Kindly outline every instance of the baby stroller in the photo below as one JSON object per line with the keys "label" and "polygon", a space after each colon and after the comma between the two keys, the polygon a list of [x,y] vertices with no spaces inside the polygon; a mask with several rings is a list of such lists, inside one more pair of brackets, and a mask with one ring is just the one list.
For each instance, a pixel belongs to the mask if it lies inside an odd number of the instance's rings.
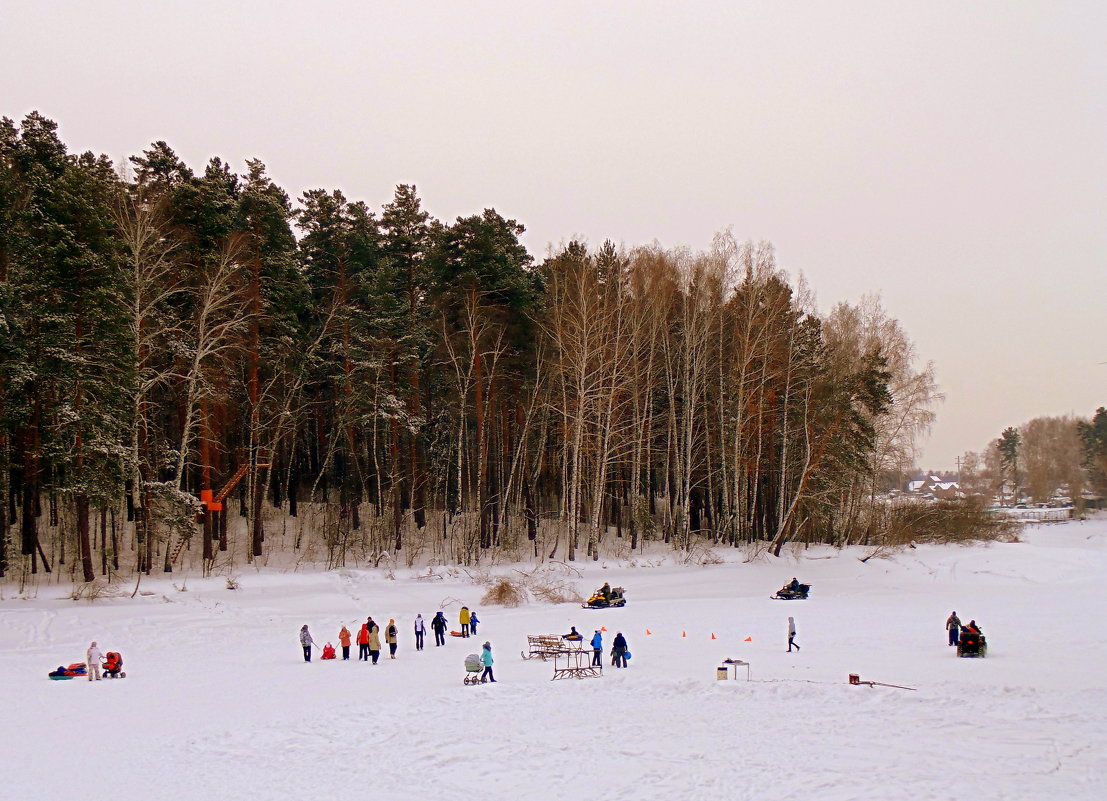
{"label": "baby stroller", "polygon": [[463,682],[466,685],[474,685],[482,682],[481,676],[484,666],[480,656],[476,654],[470,654],[465,657],[464,664],[466,672]]}
{"label": "baby stroller", "polygon": [[108,651],[105,656],[102,666],[103,674],[105,678],[125,678],[126,674],[122,669],[123,665],[123,661],[119,652]]}

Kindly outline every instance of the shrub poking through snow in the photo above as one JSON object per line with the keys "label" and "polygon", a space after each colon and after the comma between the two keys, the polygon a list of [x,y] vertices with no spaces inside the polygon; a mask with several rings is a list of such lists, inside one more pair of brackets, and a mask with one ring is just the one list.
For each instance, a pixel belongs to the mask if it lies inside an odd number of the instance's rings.
{"label": "shrub poking through snow", "polygon": [[481,600],[482,605],[487,606],[496,605],[510,607],[516,607],[527,601],[527,592],[525,587],[506,576],[500,576],[493,579],[489,585]]}

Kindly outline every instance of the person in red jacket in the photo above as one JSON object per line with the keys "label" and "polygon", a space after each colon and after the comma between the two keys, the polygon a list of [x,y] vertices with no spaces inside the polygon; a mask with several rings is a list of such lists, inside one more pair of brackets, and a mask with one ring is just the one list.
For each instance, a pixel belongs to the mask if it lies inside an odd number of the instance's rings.
{"label": "person in red jacket", "polygon": [[359,646],[359,654],[358,661],[369,661],[369,634],[368,623],[362,625],[357,637],[357,642]]}

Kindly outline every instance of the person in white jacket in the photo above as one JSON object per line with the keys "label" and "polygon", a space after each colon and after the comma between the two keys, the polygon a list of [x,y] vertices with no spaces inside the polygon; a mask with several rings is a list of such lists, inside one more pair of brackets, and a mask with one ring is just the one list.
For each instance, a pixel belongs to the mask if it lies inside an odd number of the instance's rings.
{"label": "person in white jacket", "polygon": [[87,652],[87,669],[89,681],[96,680],[100,680],[101,676],[100,673],[101,661],[103,656],[95,641],[92,641]]}

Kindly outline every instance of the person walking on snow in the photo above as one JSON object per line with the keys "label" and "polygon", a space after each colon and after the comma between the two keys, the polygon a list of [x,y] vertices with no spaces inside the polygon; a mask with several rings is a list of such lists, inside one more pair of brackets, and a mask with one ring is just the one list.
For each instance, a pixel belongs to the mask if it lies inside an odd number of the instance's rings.
{"label": "person walking on snow", "polygon": [[467,607],[463,606],[460,611],[459,617],[459,621],[461,628],[461,635],[466,638],[470,636],[470,631],[471,615]]}
{"label": "person walking on snow", "polygon": [[417,616],[414,623],[414,628],[416,643],[416,650],[419,651],[423,650],[425,631],[425,623],[420,612]]}
{"label": "person walking on snow", "polygon": [[369,631],[368,624],[362,624],[361,628],[357,636],[357,642],[359,646],[359,652],[358,661],[369,661],[368,643],[369,645]]}
{"label": "person walking on snow", "polygon": [[593,649],[593,655],[592,666],[602,666],[601,659],[603,646],[601,630],[596,630],[591,641],[591,645]]}
{"label": "person walking on snow", "polygon": [[954,646],[958,644],[960,630],[962,623],[954,610],[946,621],[946,627],[948,634],[948,646]]}
{"label": "person walking on snow", "polygon": [[790,616],[788,619],[788,652],[791,652],[793,645],[797,651],[801,650],[799,645],[794,642],[794,638],[796,634],[796,630],[794,620],[794,618]]}
{"label": "person walking on snow", "polygon": [[481,678],[481,682],[484,683],[487,681],[494,683],[496,682],[492,672],[493,660],[490,642],[486,641],[483,645],[481,657],[481,661],[484,666],[484,671]]}
{"label": "person walking on snow", "polygon": [[347,627],[343,625],[339,633],[338,638],[342,647],[343,661],[349,661],[351,639],[351,634]]}
{"label": "person walking on snow", "polygon": [[398,632],[394,619],[390,619],[389,624],[386,628],[385,636],[385,640],[389,647],[391,659],[395,659],[398,641],[397,638]]}
{"label": "person walking on snow", "polygon": [[431,627],[435,635],[435,641],[436,647],[441,646],[445,644],[445,633],[448,625],[442,611],[439,611],[431,622]]}
{"label": "person walking on snow", "polygon": [[311,662],[311,650],[312,646],[317,646],[312,637],[308,629],[308,625],[304,624],[300,630],[299,639],[303,650],[305,662]]}
{"label": "person walking on snow", "polygon": [[627,668],[627,663],[626,654],[628,650],[628,645],[621,632],[617,632],[615,639],[613,641],[613,663],[616,668]]}
{"label": "person walking on snow", "polygon": [[101,661],[103,657],[102,653],[98,647],[97,642],[92,641],[87,651],[87,672],[89,681],[101,679],[100,671]]}
{"label": "person walking on snow", "polygon": [[480,622],[475,612],[476,611],[470,611],[470,630],[471,634],[476,635],[477,633],[477,624]]}
{"label": "person walking on snow", "polygon": [[368,650],[373,665],[377,664],[381,649],[381,645],[379,633],[379,627],[375,623],[369,626],[369,639]]}

